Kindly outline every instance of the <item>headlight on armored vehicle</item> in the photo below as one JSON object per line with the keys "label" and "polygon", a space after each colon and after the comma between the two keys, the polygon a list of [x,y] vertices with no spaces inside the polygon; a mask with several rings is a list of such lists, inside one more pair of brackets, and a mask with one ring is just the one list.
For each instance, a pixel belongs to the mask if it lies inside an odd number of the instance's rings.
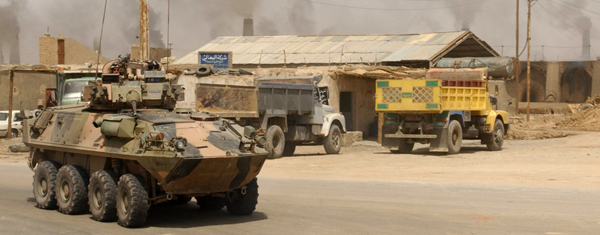
{"label": "headlight on armored vehicle", "polygon": [[184,151],[187,144],[187,140],[185,139],[179,139],[177,140],[176,140],[174,145],[177,150],[180,151]]}

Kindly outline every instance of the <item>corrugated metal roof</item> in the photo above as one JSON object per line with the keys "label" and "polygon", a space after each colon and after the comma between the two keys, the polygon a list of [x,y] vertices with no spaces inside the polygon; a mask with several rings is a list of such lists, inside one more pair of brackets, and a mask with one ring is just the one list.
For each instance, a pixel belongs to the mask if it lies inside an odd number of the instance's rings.
{"label": "corrugated metal roof", "polygon": [[[199,49],[188,54],[175,62],[175,64],[198,64],[198,51],[231,51],[233,55],[233,64],[244,65],[261,63],[265,65],[272,64],[283,64],[285,51],[287,64],[319,64],[332,63],[385,62],[420,61],[431,61],[444,54],[449,50],[453,49],[455,45],[470,37],[478,39],[468,31],[397,35],[343,35],[321,36],[255,36],[245,37],[241,36],[227,37],[219,37]],[[492,54],[498,56],[496,52],[484,42],[480,40],[480,45],[486,49]]]}

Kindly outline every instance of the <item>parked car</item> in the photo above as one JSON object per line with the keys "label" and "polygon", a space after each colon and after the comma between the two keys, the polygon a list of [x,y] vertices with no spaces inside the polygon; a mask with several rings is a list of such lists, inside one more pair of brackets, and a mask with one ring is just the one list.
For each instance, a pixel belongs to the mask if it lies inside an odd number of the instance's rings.
{"label": "parked car", "polygon": [[0,111],[0,137],[8,137],[8,133],[10,129],[12,133],[12,137],[18,137],[19,135],[22,131],[22,121],[24,117],[33,118],[33,112],[25,110],[25,115],[20,115],[21,111],[15,110],[14,110],[12,114],[12,127],[9,129],[8,127],[9,116],[9,112],[7,111]]}

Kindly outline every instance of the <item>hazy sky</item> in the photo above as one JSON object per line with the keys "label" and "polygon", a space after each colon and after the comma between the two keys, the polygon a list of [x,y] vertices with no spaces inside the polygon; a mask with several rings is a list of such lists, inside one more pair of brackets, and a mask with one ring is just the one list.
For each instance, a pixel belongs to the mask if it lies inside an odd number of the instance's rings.
{"label": "hazy sky", "polygon": [[[256,35],[335,34],[393,34],[455,31],[468,28],[491,45],[500,53],[504,44],[504,55],[515,56],[515,10],[516,0],[171,0],[170,35],[174,55],[178,58],[200,47],[218,36],[241,35],[243,17],[254,17]],[[1,18],[0,35],[14,34],[15,27],[6,22],[19,22],[21,63],[38,63],[39,38],[49,29],[53,36],[61,34],[75,39],[90,47],[96,47],[99,38],[104,0],[0,0],[0,8],[18,13],[16,21],[11,21]],[[581,58],[582,30],[589,28],[591,33],[592,59],[600,55],[600,0],[541,0],[532,7],[532,59],[561,60],[576,60]],[[103,55],[110,58],[129,53],[131,45],[138,41],[138,0],[108,0],[102,50]],[[150,0],[151,46],[165,46],[167,39],[167,0]],[[527,0],[521,0],[520,46],[524,46],[526,34]],[[4,45],[3,49],[6,62],[8,46]]]}

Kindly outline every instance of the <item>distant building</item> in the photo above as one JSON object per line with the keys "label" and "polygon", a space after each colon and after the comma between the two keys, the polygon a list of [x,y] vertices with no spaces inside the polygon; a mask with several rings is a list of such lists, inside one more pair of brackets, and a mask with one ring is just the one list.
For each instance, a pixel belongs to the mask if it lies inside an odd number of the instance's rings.
{"label": "distant building", "polygon": [[[149,58],[150,60],[161,61],[161,59],[167,57],[171,57],[171,49],[165,48],[157,48],[151,47],[150,50]],[[132,46],[131,53],[131,58],[135,60],[139,60],[140,56],[140,47],[137,43]]]}
{"label": "distant building", "polygon": [[[232,68],[242,68],[256,72],[256,77],[267,76],[324,75],[323,79],[318,85],[328,88],[329,104],[345,115],[347,130],[361,131],[366,135],[373,132],[373,126],[377,121],[377,114],[375,110],[375,79],[380,78],[397,78],[404,72],[399,66],[418,68],[429,68],[442,58],[483,57],[499,57],[498,53],[485,42],[469,31],[418,34],[382,35],[323,35],[301,36],[235,36],[219,37],[200,48],[192,52],[173,63],[182,65],[199,63],[198,52],[231,52]],[[189,83],[189,90],[193,90],[193,81],[197,78],[191,77],[180,79],[181,83]]]}
{"label": "distant building", "polygon": [[[51,37],[48,33],[39,38],[39,63],[45,65],[70,64],[82,64],[90,62],[96,63],[98,54],[98,53],[77,41],[71,38],[66,38],[61,35],[58,37]],[[108,59],[100,55],[100,64],[105,63],[109,60]]]}

